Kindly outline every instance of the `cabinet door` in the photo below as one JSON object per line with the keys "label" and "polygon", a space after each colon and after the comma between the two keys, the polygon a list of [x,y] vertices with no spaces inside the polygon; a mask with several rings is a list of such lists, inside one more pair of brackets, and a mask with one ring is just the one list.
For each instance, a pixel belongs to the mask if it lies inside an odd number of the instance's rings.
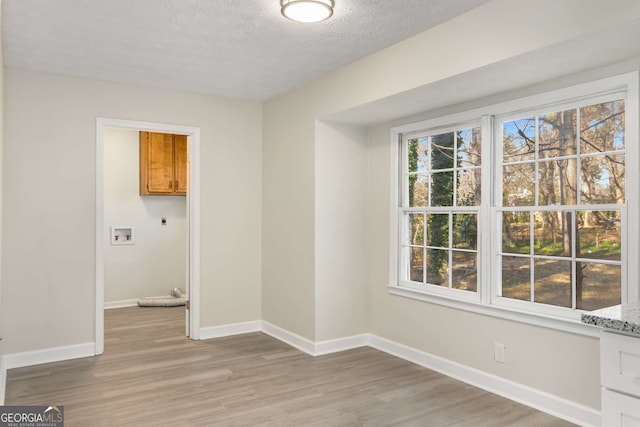
{"label": "cabinet door", "polygon": [[188,183],[188,172],[187,149],[187,136],[181,135],[174,135],[175,163],[175,193],[183,195],[187,193]]}
{"label": "cabinet door", "polygon": [[147,132],[140,132],[140,153],[141,161],[140,176],[141,194],[169,194],[174,192],[174,158],[173,135]]}
{"label": "cabinet door", "polygon": [[601,373],[601,383],[603,387],[625,393],[634,396],[640,397],[640,338],[604,331],[600,335]]}
{"label": "cabinet door", "polygon": [[617,393],[603,388],[602,393],[602,427],[640,427],[640,398],[635,398],[621,393]]}

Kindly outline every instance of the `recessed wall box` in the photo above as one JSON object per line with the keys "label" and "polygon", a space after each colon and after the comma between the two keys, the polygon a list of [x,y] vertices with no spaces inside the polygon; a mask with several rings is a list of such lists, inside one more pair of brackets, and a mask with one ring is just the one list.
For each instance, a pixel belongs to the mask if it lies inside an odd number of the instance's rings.
{"label": "recessed wall box", "polygon": [[134,244],[134,231],[133,227],[127,226],[111,226],[111,245],[127,245]]}

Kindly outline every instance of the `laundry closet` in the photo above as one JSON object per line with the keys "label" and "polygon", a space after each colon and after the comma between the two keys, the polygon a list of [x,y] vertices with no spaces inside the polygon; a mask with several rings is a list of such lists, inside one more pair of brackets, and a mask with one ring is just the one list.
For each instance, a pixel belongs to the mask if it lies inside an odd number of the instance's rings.
{"label": "laundry closet", "polygon": [[122,129],[106,128],[104,135],[104,220],[106,237],[104,248],[104,293],[105,309],[137,305],[138,298],[148,297],[169,296],[173,288],[180,287],[184,289],[187,275],[187,215],[186,196],[188,189],[187,136]]}

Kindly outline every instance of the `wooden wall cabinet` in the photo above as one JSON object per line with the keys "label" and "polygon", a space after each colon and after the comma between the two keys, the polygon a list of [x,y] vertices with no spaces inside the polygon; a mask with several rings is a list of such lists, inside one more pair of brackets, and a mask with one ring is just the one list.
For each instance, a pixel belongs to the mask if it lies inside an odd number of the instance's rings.
{"label": "wooden wall cabinet", "polygon": [[186,195],[188,187],[187,144],[187,136],[167,134],[140,131],[140,195]]}

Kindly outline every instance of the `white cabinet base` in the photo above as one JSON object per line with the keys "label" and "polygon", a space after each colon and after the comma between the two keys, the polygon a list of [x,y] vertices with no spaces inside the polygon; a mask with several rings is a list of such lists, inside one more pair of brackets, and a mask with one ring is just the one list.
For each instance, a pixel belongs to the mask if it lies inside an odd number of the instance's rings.
{"label": "white cabinet base", "polygon": [[602,389],[602,427],[640,427],[640,399],[606,389]]}
{"label": "white cabinet base", "polygon": [[640,338],[607,331],[603,331],[600,338],[602,401],[602,427],[640,427]]}

